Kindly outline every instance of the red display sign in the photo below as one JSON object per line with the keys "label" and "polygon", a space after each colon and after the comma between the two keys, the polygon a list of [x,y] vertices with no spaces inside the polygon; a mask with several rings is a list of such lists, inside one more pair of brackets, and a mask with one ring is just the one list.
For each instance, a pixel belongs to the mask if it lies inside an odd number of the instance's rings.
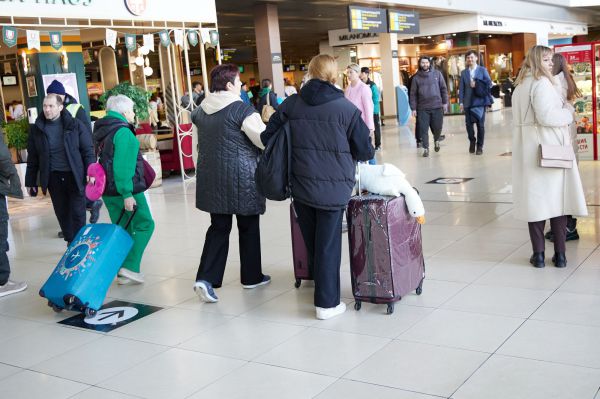
{"label": "red display sign", "polygon": [[555,50],[555,52],[561,53],[566,59],[569,64],[580,63],[591,63],[593,58],[592,55],[592,49],[590,45],[576,45],[574,46],[557,47]]}

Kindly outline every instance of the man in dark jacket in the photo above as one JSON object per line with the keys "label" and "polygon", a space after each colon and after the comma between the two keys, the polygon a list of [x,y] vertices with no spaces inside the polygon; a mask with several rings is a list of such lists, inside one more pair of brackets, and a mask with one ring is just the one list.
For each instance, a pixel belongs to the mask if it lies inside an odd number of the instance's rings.
{"label": "man in dark jacket", "polygon": [[262,143],[267,143],[272,136],[277,133],[285,122],[289,121],[292,151],[291,189],[294,205],[314,276],[315,286],[314,301],[317,319],[327,319],[342,314],[347,306],[340,300],[340,274],[342,227],[342,216],[355,184],[355,161],[366,161],[373,158],[374,152],[368,129],[361,117],[361,111],[344,97],[344,93],[333,85],[337,74],[337,64],[333,57],[323,54],[313,58],[309,65],[309,74],[312,79],[302,87],[300,94],[288,97],[271,118],[265,131],[261,136]]}
{"label": "man in dark jacket", "polygon": [[9,279],[10,275],[10,265],[7,253],[9,249],[8,239],[8,222],[9,218],[6,200],[6,197],[10,197],[23,199],[23,194],[21,188],[21,184],[15,167],[12,161],[10,152],[4,142],[2,129],[0,129],[0,298],[5,296],[23,291],[27,288],[27,284],[23,282],[17,282]]}
{"label": "man in dark jacket", "polygon": [[[485,107],[490,105],[494,102],[489,93],[489,89],[492,85],[492,81],[486,68],[478,65],[478,57],[477,52],[473,50],[469,50],[466,55],[466,64],[467,68],[461,72],[459,88],[459,98],[461,110],[465,112],[465,119],[468,136],[470,142],[469,151],[471,154],[482,155],[485,135]],[[476,92],[477,81],[480,81],[480,88],[479,93]],[[475,135],[474,124],[477,124],[477,138]]]}
{"label": "man in dark jacket", "polygon": [[[77,102],[75,98],[66,92],[63,84],[57,80],[53,80],[53,82],[48,86],[47,91],[48,94],[56,94],[60,96],[63,101],[64,108],[70,113],[72,117],[76,118],[81,121],[84,126],[89,132],[91,138],[92,131],[91,130],[90,118],[87,112],[83,106]],[[93,224],[97,222],[99,218],[101,208],[103,204],[101,200],[91,201],[86,199],[86,207],[90,214],[89,222]],[[63,238],[62,232],[59,232],[59,237]]]}
{"label": "man in dark jacket", "polygon": [[440,149],[440,137],[443,125],[443,116],[448,106],[448,97],[446,83],[440,71],[435,69],[431,69],[429,58],[422,56],[419,60],[419,71],[413,76],[410,91],[410,104],[413,116],[417,117],[418,135],[421,140],[423,148],[423,157],[429,157],[429,138],[428,134],[430,127],[434,137],[434,148],[437,153]]}
{"label": "man in dark jacket", "polygon": [[30,132],[28,140],[28,158],[25,184],[31,196],[37,196],[38,190],[38,174],[41,187],[44,194],[49,190],[55,212],[66,241],[70,243],[80,228],[85,225],[85,196],[84,192],[87,168],[95,159],[91,136],[82,122],[74,118],[64,108],[61,98],[55,94],[48,94],[44,100],[43,105],[43,114],[38,117],[34,125],[30,125]]}

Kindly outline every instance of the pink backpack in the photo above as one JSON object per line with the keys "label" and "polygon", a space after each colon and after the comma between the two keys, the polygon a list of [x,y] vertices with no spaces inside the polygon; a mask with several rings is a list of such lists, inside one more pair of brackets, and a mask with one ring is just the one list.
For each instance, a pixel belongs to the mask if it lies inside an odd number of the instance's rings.
{"label": "pink backpack", "polygon": [[91,201],[95,201],[100,199],[105,189],[106,183],[106,174],[104,169],[100,163],[96,162],[89,165],[87,171],[87,176],[95,178],[94,183],[88,182],[85,189],[86,197]]}

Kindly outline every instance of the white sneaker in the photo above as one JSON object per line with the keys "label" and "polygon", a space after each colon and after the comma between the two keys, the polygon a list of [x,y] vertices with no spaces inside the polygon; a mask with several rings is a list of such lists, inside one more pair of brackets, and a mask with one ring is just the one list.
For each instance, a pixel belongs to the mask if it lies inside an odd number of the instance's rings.
{"label": "white sneaker", "polygon": [[2,297],[21,292],[27,289],[27,284],[24,282],[17,282],[10,280],[8,280],[6,284],[0,286],[0,297]]}
{"label": "white sneaker", "polygon": [[124,277],[130,280],[135,283],[140,284],[144,283],[145,279],[143,274],[134,272],[124,268],[121,268],[118,273],[119,278],[120,277]]}
{"label": "white sneaker", "polygon": [[344,313],[346,309],[346,305],[344,302],[340,302],[340,304],[335,307],[331,308],[326,308],[316,307],[316,315],[317,319],[322,320],[326,320],[342,314]]}
{"label": "white sneaker", "polygon": [[117,284],[120,285],[127,285],[132,283],[132,279],[131,281],[129,278],[118,276],[117,279]]}

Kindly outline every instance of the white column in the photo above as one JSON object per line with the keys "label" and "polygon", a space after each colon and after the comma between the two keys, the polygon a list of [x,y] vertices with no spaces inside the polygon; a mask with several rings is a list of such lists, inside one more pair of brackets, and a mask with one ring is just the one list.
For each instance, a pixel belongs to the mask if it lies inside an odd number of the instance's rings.
{"label": "white column", "polygon": [[398,58],[398,43],[397,34],[393,33],[381,33],[379,36],[379,41],[381,60],[381,68],[383,85],[382,89],[383,101],[383,109],[386,118],[396,117],[396,102],[395,87],[400,84],[400,76]]}

